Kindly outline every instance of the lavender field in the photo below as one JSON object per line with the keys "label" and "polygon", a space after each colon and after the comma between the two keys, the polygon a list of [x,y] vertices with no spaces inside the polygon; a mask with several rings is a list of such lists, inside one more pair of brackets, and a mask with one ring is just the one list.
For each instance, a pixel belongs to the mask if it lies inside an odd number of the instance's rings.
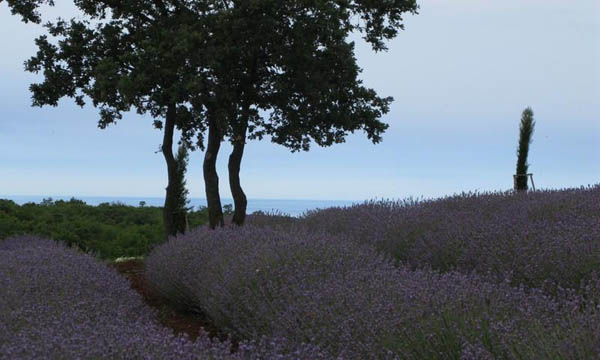
{"label": "lavender field", "polygon": [[[108,268],[97,259],[50,240],[26,236],[10,238],[0,242],[0,324],[0,359],[12,360],[17,359],[261,359],[270,358],[293,359],[296,355],[282,355],[281,348],[288,343],[283,339],[270,339],[262,338],[258,341],[241,343],[237,352],[232,355],[230,342],[211,341],[206,335],[202,335],[195,341],[174,334],[156,323],[152,311],[130,287],[127,280]],[[293,349],[302,358],[324,358],[315,347],[301,346]]]}
{"label": "lavender field", "polygon": [[430,201],[374,201],[349,207],[312,211],[298,218],[275,215],[251,215],[243,228],[228,228],[212,231],[202,226],[156,247],[145,260],[145,277],[154,289],[178,308],[207,315],[219,328],[241,342],[235,352],[229,341],[210,340],[206,333],[194,340],[175,335],[155,322],[151,310],[129,286],[126,280],[99,260],[50,240],[27,236],[0,240],[0,358],[237,359],[597,359],[600,353],[600,184],[586,188],[522,193],[463,194]]}

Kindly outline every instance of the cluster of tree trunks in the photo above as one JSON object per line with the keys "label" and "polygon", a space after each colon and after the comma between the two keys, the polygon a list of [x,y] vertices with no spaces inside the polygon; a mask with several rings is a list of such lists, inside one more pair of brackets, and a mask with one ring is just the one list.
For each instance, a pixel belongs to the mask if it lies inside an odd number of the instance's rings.
{"label": "cluster of tree trunks", "polygon": [[[232,223],[242,227],[246,218],[247,199],[240,182],[240,170],[247,139],[260,139],[268,135],[273,142],[295,151],[308,151],[312,142],[322,147],[344,142],[345,136],[361,129],[373,143],[378,143],[388,126],[380,121],[394,99],[379,97],[375,91],[363,86],[354,52],[354,43],[347,41],[349,35],[358,31],[375,51],[386,50],[385,41],[394,38],[403,27],[403,13],[417,14],[417,0],[368,1],[363,0],[304,2],[263,0],[247,1],[212,0],[189,2],[170,0],[111,1],[107,0],[82,0],[74,2],[82,16],[65,21],[48,22],[45,26],[50,34],[37,38],[38,53],[26,62],[26,71],[44,73],[44,82],[30,85],[34,106],[57,105],[60,98],[69,97],[82,107],[89,98],[100,111],[99,127],[104,128],[122,118],[122,113],[134,109],[140,114],[151,114],[155,126],[164,131],[161,150],[167,166],[168,182],[164,206],[164,220],[167,237],[186,231],[183,178],[179,152],[176,158],[172,150],[175,130],[182,130],[182,142],[192,150],[194,138],[198,147],[204,150],[203,172],[211,229],[224,226],[216,162],[222,142],[227,138],[233,146],[228,163],[228,179],[235,206]],[[25,22],[42,23],[40,5],[54,5],[54,0],[6,0],[10,10]]]}

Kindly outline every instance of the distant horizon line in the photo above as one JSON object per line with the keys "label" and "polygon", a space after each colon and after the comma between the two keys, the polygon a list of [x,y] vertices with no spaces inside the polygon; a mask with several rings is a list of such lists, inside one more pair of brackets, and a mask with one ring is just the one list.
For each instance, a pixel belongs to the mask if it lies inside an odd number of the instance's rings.
{"label": "distant horizon line", "polygon": [[[117,198],[130,199],[159,199],[164,200],[165,196],[125,196],[103,195],[51,195],[14,195],[0,194],[0,199],[17,198],[55,198],[53,197],[62,198],[74,198],[78,200],[82,198],[111,199]],[[329,201],[344,202],[361,202],[368,201],[368,199],[326,199],[304,198],[248,198],[248,200],[288,201],[321,201],[325,202]],[[190,197],[187,199],[208,200],[204,197]],[[222,197],[220,199],[233,200],[233,197]]]}
{"label": "distant horizon line", "polygon": [[[360,203],[375,200],[403,200],[412,199],[433,200],[460,195],[463,193],[500,193],[509,192],[514,189],[508,189],[486,190],[477,189],[466,191],[455,192],[451,194],[446,194],[434,196],[417,195],[413,195],[394,197],[375,197],[359,199],[329,199],[307,198],[248,198],[248,201],[256,200],[263,201],[301,201],[324,202],[337,202]],[[136,196],[92,195],[17,195],[0,194],[0,199],[19,198],[73,198],[78,199],[85,198],[108,199],[157,199],[164,200],[165,196]],[[596,182],[576,186],[554,187],[540,187],[535,190],[539,191],[556,191],[594,187],[600,186],[600,182]],[[190,197],[189,200],[208,200],[204,197]],[[221,197],[222,200],[233,200],[233,197]]]}

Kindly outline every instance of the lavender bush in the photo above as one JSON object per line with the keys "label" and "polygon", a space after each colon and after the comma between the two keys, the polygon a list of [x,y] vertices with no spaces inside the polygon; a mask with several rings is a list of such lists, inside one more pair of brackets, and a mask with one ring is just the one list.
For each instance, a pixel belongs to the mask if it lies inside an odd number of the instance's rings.
{"label": "lavender bush", "polygon": [[[323,234],[306,232],[294,235],[272,229],[247,226],[242,229],[227,229],[212,231],[202,228],[179,237],[155,249],[146,260],[147,279],[165,296],[181,307],[206,313],[217,325],[246,339],[254,339],[263,335],[284,337],[296,344],[312,342],[337,355],[356,351],[361,347],[372,351],[382,329],[393,326],[393,319],[380,315],[378,324],[367,317],[370,310],[367,302],[372,295],[362,289],[370,285],[370,278],[385,278],[385,272],[377,272],[378,265],[385,265],[383,257],[370,248],[345,241],[339,241]],[[359,296],[344,303],[339,296],[351,288]],[[356,332],[373,333],[363,338]]]}
{"label": "lavender bush", "polygon": [[257,211],[246,216],[246,224],[248,224],[257,227],[286,228],[296,225],[299,221],[298,217],[293,217],[287,214],[276,211],[270,212]]}
{"label": "lavender bush", "polygon": [[406,267],[399,268],[395,290],[400,296],[398,311],[402,314],[401,327],[391,340],[397,350],[409,352],[402,357],[417,359],[486,359],[580,359],[597,357],[600,344],[600,319],[596,311],[582,306],[581,297],[572,294],[559,300],[547,298],[540,289],[512,288],[508,283],[490,284],[475,274],[467,275],[456,272],[442,274],[426,270],[413,271]]}
{"label": "lavender bush", "polygon": [[322,229],[333,234],[352,234],[359,242],[372,244],[382,251],[416,268],[430,267],[443,271],[455,269],[464,272],[475,271],[501,282],[508,277],[515,286],[523,284],[529,287],[545,287],[555,294],[558,288],[578,288],[593,277],[593,273],[600,271],[600,185],[586,188],[518,194],[509,193],[464,194],[433,201],[373,201],[346,208],[334,208],[305,214],[300,222],[304,227]]}
{"label": "lavender bush", "polygon": [[92,257],[50,240],[25,236],[0,241],[0,328],[0,359],[231,359],[260,359],[269,358],[294,359],[325,359],[315,346],[295,347],[296,354],[282,355],[280,349],[289,347],[286,339],[272,339],[262,338],[253,343],[242,343],[238,352],[231,355],[231,343],[212,341],[203,333],[195,343],[182,336],[175,336],[170,330],[160,327],[155,321],[153,311],[144,304],[140,296],[132,290],[126,280]]}
{"label": "lavender bush", "polygon": [[0,251],[8,251],[21,250],[27,248],[48,248],[52,249],[61,248],[61,249],[65,247],[64,243],[62,243],[49,239],[36,236],[14,236],[3,240],[0,238]]}
{"label": "lavender bush", "polygon": [[226,229],[215,231],[200,229],[177,238],[155,249],[146,260],[147,277],[163,295],[188,310],[201,311],[209,315],[217,325],[247,339],[255,339],[261,336],[275,336],[287,338],[293,344],[312,343],[327,351],[329,356],[347,359],[374,359],[397,358],[415,359],[484,358],[578,358],[598,355],[598,317],[594,311],[582,308],[577,295],[561,300],[551,300],[537,290],[515,289],[506,284],[485,283],[479,276],[453,272],[441,274],[428,270],[414,271],[406,267],[399,268],[372,248],[350,240],[300,229],[292,233],[268,228],[247,227],[242,229]]}
{"label": "lavender bush", "polygon": [[56,242],[33,237],[10,238],[0,243],[0,359],[27,358],[268,359],[575,359],[600,358],[600,184],[589,188],[516,194],[509,193],[465,194],[432,201],[375,201],[347,208],[336,208],[307,213],[300,219],[260,215],[248,221],[255,226],[217,230],[198,229],[156,248],[146,260],[147,277],[163,295],[184,309],[206,313],[223,329],[244,340],[232,355],[230,342],[212,341],[204,334],[195,342],[174,335],[154,322],[154,314],[121,276],[90,256]]}

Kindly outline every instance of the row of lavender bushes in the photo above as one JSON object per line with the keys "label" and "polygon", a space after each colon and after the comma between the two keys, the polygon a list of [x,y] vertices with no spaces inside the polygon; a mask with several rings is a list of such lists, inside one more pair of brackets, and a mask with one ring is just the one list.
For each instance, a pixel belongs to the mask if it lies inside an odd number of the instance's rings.
{"label": "row of lavender bushes", "polygon": [[455,270],[465,273],[475,272],[497,283],[509,279],[511,285],[542,288],[553,295],[571,288],[591,300],[596,305],[600,303],[600,293],[598,289],[600,265],[600,184],[576,189],[538,191],[534,192],[468,193],[435,200],[373,201],[345,208],[334,208],[308,212],[298,219],[264,216],[251,216],[249,221],[257,225],[283,227],[289,230],[300,227],[318,229],[340,236],[351,235],[356,241],[374,245],[377,249],[414,268],[431,268],[444,272]]}
{"label": "row of lavender bushes", "polygon": [[358,359],[487,359],[496,358],[519,359],[578,359],[600,357],[600,319],[596,309],[583,306],[579,295],[568,294],[558,299],[549,298],[539,290],[513,287],[507,282],[494,284],[483,280],[480,276],[452,271],[443,274],[427,269],[415,270],[405,266],[397,267],[392,260],[368,244],[362,244],[347,233],[336,236],[317,230],[297,227],[292,231],[267,227],[247,226],[241,229],[225,229],[214,231],[200,228],[156,248],[146,260],[146,276],[155,288],[179,307],[208,314],[218,326],[243,339],[257,339],[264,336],[283,337],[293,344],[311,343],[326,351],[329,358]]}
{"label": "row of lavender bushes", "polygon": [[[245,358],[357,358],[563,358],[572,359],[600,357],[599,284],[594,271],[598,269],[598,250],[600,186],[579,189],[522,194],[465,194],[434,201],[374,202],[343,209],[331,209],[310,213],[297,220],[281,217],[251,216],[250,222],[264,227],[210,232],[202,228],[157,248],[147,260],[148,275],[157,288],[179,306],[209,314],[217,324],[240,337],[257,342],[243,342],[238,353],[231,354],[229,343],[212,342],[204,335],[196,343],[174,335],[154,322],[152,312],[119,276],[97,260],[49,240],[22,236],[0,242],[0,358]],[[401,260],[399,268],[392,265],[392,259]]]}
{"label": "row of lavender bushes", "polygon": [[183,336],[177,336],[157,323],[152,309],[144,304],[140,296],[131,289],[127,280],[95,258],[51,240],[28,236],[19,236],[0,241],[0,359],[231,359],[324,359],[323,354],[313,346],[300,346],[287,353],[282,352],[290,347],[286,339],[272,339],[262,338],[254,343],[241,343],[238,352],[232,354],[230,341],[211,341],[204,333],[194,342]]}

